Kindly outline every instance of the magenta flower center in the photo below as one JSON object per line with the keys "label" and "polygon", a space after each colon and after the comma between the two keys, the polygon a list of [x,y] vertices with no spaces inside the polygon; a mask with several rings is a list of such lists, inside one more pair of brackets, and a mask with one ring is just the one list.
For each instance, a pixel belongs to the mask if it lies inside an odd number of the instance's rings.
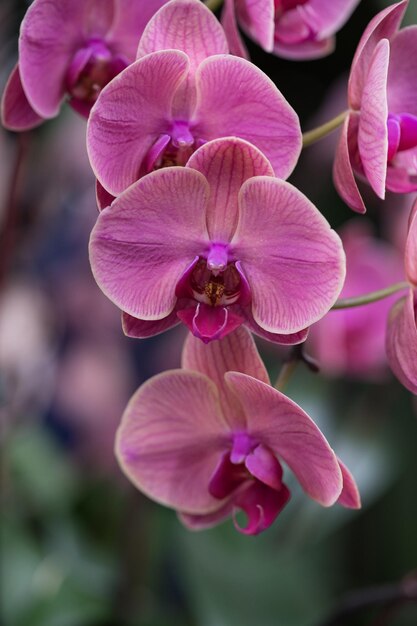
{"label": "magenta flower center", "polygon": [[388,163],[395,157],[398,152],[409,150],[417,147],[417,117],[407,113],[397,114],[389,113],[387,122],[388,134]]}
{"label": "magenta flower center", "polygon": [[292,10],[298,6],[306,4],[309,0],[274,0],[275,8],[276,12],[282,13],[287,11]]}
{"label": "magenta flower center", "polygon": [[112,79],[128,66],[128,61],[122,55],[115,54],[111,51],[103,40],[99,39],[91,39],[84,47],[78,50],[75,54],[68,70],[66,80],[67,90],[72,99],[86,104],[92,106],[97,99],[100,92]]}
{"label": "magenta flower center", "polygon": [[188,122],[183,120],[176,120],[171,125],[166,134],[160,135],[148,151],[144,161],[144,174],[148,173],[154,170],[172,166],[184,166],[196,149],[203,145],[205,141],[199,137],[195,137]]}
{"label": "magenta flower center", "polygon": [[208,487],[210,494],[215,498],[220,500],[230,498],[234,507],[243,510],[247,517],[247,524],[245,528],[240,527],[235,519],[236,529],[246,534],[256,534],[269,527],[289,500],[290,494],[287,488],[282,481],[283,470],[280,463],[271,450],[253,439],[245,432],[233,434],[231,445],[231,450],[224,452],[210,480]]}
{"label": "magenta flower center", "polygon": [[200,258],[197,262],[190,277],[190,286],[194,297],[197,301],[214,306],[226,306],[234,303],[240,298],[241,281],[241,277],[234,263],[230,263],[225,266],[224,270],[214,270],[210,268],[207,260]]}

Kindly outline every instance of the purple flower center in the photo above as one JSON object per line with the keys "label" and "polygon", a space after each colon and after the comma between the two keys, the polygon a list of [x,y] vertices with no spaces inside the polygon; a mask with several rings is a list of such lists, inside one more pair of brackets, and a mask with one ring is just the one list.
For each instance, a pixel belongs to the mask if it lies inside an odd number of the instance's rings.
{"label": "purple flower center", "polygon": [[392,161],[398,152],[405,151],[417,147],[417,117],[407,113],[397,114],[389,113],[387,122],[388,134],[388,162]]}
{"label": "purple flower center", "polygon": [[126,58],[121,55],[112,52],[103,40],[99,39],[90,39],[85,46],[77,51],[74,56],[67,72],[66,81],[66,87],[71,99],[71,103],[75,109],[83,113],[91,107],[97,99],[99,94],[104,87],[129,64]]}
{"label": "purple flower center", "polygon": [[311,26],[311,20],[307,18],[309,7],[300,11],[296,10],[307,4],[310,0],[275,0],[275,30],[274,37],[277,44],[294,45],[307,41],[314,41],[317,36],[317,31]]}
{"label": "purple flower center", "polygon": [[151,147],[146,156],[144,162],[144,174],[154,170],[172,166],[184,166],[194,151],[206,142],[202,139],[194,136],[188,121],[178,120],[172,123],[171,127],[166,134],[160,135]]}
{"label": "purple flower center", "polygon": [[274,0],[275,8],[276,12],[282,13],[287,11],[292,10],[298,6],[306,4],[309,0]]}
{"label": "purple flower center", "polygon": [[197,301],[214,306],[226,306],[235,303],[240,298],[241,281],[241,277],[236,267],[235,263],[230,263],[225,266],[223,270],[210,269],[208,260],[200,258],[196,264],[190,278],[189,284],[194,297]]}
{"label": "purple flower center", "polygon": [[245,528],[239,527],[235,518],[235,526],[242,532],[246,534],[256,534],[268,528],[288,501],[290,495],[287,488],[282,481],[282,466],[269,448],[261,444],[245,432],[239,432],[232,435],[231,449],[223,454],[210,480],[208,488],[211,495],[215,498],[221,500],[231,497],[234,507],[243,510],[247,516],[247,524]]}

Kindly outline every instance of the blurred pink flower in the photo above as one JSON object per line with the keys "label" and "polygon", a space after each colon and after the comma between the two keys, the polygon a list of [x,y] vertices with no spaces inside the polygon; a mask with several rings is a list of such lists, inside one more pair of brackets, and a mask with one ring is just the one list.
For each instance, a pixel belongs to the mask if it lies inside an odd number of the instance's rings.
{"label": "blurred pink flower", "polygon": [[289,500],[290,492],[283,482],[282,460],[288,465],[307,494],[325,507],[337,503],[358,509],[360,501],[356,485],[348,470],[340,463],[319,429],[300,407],[270,385],[268,375],[248,330],[239,329],[226,338],[205,346],[190,335],[185,344],[183,352],[183,370],[168,371],[149,380],[133,396],[123,416],[116,440],[116,453],[122,469],[135,486],[156,501],[177,510],[184,524],[193,530],[214,526],[240,509],[247,513],[247,526],[241,527],[234,519],[237,530],[245,534],[256,535],[269,527]]}
{"label": "blurred pink flower", "polygon": [[410,217],[409,229],[405,249],[405,270],[407,279],[410,284],[408,295],[404,297],[395,304],[390,313],[387,331],[387,339],[386,346],[389,363],[392,370],[403,385],[413,393],[417,395],[417,201],[412,210]]}
{"label": "blurred pink flower", "polygon": [[61,361],[57,374],[54,409],[58,411],[60,421],[66,424],[73,434],[75,452],[81,461],[91,469],[106,472],[113,471],[116,467],[113,450],[115,433],[120,421],[120,416],[132,390],[134,377],[133,369],[121,342],[108,336],[104,341],[81,340],[72,345]]}
{"label": "blurred pink flower", "polygon": [[271,164],[253,145],[235,138],[224,138],[207,143],[194,153],[185,168],[170,168],[154,172],[141,179],[116,199],[110,207],[102,211],[92,232],[90,243],[90,259],[94,276],[101,289],[124,312],[124,330],[129,336],[145,337],[162,332],[182,320],[196,336],[207,342],[224,336],[244,322],[256,333],[277,343],[298,343],[305,339],[307,327],[322,317],[334,303],[342,287],[345,273],[345,260],[341,241],[318,210],[294,186],[273,177]]}
{"label": "blurred pink flower", "polygon": [[[309,337],[313,355],[318,359],[321,370],[332,376],[353,376],[372,380],[380,378],[386,370],[385,338],[387,318],[394,296],[364,306],[332,311],[310,329]],[[392,246],[374,237],[369,223],[354,220],[345,225],[340,234],[346,255],[347,270],[345,283],[341,294],[342,298],[357,297],[386,287],[401,280],[402,275],[400,255]]]}
{"label": "blurred pink flower", "polygon": [[68,96],[70,105],[82,115],[87,118],[90,110],[102,88],[115,76],[135,59],[139,39],[149,19],[167,0],[34,0],[22,21],[19,43],[19,60],[7,83],[2,102],[2,119],[5,126],[12,130],[27,130],[57,115],[64,99]]}
{"label": "blurred pink flower", "polygon": [[334,34],[344,25],[358,4],[360,0],[225,0],[222,21],[232,52],[240,56],[248,56],[237,28],[237,21],[246,34],[254,40],[266,51],[288,59],[299,60],[320,58],[329,54],[334,50],[335,44]]}
{"label": "blurred pink flower", "polygon": [[366,209],[355,180],[355,174],[366,180],[379,198],[384,199],[386,189],[399,193],[406,193],[417,190],[417,25],[398,30],[409,0],[404,0],[379,13],[368,25],[360,41],[353,61],[349,80],[348,97],[350,112],[344,123],[334,163],[334,182],[341,197],[354,210],[364,213]]}
{"label": "blurred pink flower", "polygon": [[[247,61],[227,54],[228,46],[223,30],[212,13],[198,0],[174,0],[161,9],[148,24],[140,41],[137,61],[116,78],[102,93],[93,109],[88,123],[87,144],[91,164],[98,180],[108,193],[117,196],[141,176],[155,169],[175,165],[184,165],[195,150],[208,141],[219,137],[236,136],[251,142],[261,150],[272,163],[276,176],[286,179],[294,168],[301,150],[301,133],[298,116],[269,78],[255,66]],[[99,188],[99,205],[106,205],[110,198],[102,199],[103,191]]]}

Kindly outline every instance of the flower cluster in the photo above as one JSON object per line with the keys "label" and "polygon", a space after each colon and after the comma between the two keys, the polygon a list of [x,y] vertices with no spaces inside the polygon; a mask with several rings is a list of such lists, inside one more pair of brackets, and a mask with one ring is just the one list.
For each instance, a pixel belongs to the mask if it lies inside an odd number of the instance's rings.
{"label": "flower cluster", "polygon": [[[287,345],[304,343],[310,328],[335,308],[355,305],[349,277],[340,301],[347,265],[342,240],[310,200],[286,180],[297,164],[303,141],[297,114],[272,81],[249,60],[237,24],[266,50],[291,59],[316,58],[332,52],[335,34],[357,5],[359,0],[225,0],[221,24],[201,0],[70,0],[34,0],[22,23],[18,62],[7,83],[2,102],[3,123],[10,129],[26,130],[57,114],[64,99],[87,120],[87,150],[97,182],[98,217],[90,238],[90,263],[97,284],[122,312],[123,332],[134,338],[152,337],[182,322],[190,331],[183,350],[182,369],[163,373],[146,382],[134,395],[123,416],[116,440],[117,459],[128,478],[149,497],[177,510],[183,523],[191,529],[207,528],[233,515],[236,528],[247,535],[267,530],[287,503],[291,495],[284,481],[283,464],[291,470],[307,495],[324,506],[360,507],[359,493],[353,478],[309,416],[298,405],[272,386],[250,332],[271,342]],[[353,62],[348,89],[349,111],[345,114],[334,165],[334,181],[339,194],[352,209],[364,213],[365,205],[354,177],[363,178],[382,199],[386,189],[402,193],[417,190],[417,26],[399,30],[408,0],[403,0],[378,14],[363,33]],[[387,334],[387,353],[393,372],[408,389],[417,394],[417,203],[411,214],[405,251],[406,282],[394,287],[409,290],[391,311]],[[361,255],[367,244],[353,244],[343,237],[359,282],[384,291],[383,277],[397,274],[394,268],[365,277],[370,263]],[[367,336],[370,325],[344,318],[352,336]],[[385,305],[380,308],[378,327],[380,334],[388,312]],[[379,362],[380,354],[355,368],[357,372]],[[241,509],[247,516],[242,526],[235,514]],[[380,256],[373,249],[370,257],[378,268]],[[345,360],[358,360],[358,352],[348,353]],[[323,332],[335,350],[330,330]]]}

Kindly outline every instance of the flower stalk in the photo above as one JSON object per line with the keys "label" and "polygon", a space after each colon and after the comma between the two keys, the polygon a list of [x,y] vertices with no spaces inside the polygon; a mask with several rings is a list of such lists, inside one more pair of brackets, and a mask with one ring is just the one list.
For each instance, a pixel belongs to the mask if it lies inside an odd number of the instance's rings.
{"label": "flower stalk", "polygon": [[333,305],[332,309],[336,310],[361,306],[375,302],[385,298],[399,291],[409,289],[409,284],[405,281],[391,285],[386,288],[365,294],[361,296],[350,298],[340,299]]}
{"label": "flower stalk", "polygon": [[339,114],[339,115],[320,126],[310,131],[303,133],[303,149],[315,143],[325,137],[336,129],[341,125],[342,125],[349,112],[350,111],[346,110]]}

